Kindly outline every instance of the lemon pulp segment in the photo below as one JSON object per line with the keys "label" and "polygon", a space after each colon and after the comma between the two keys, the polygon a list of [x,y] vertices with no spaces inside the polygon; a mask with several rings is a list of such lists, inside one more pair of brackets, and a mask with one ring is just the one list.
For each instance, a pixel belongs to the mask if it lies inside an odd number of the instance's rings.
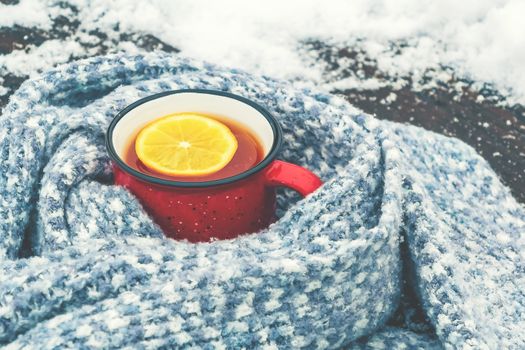
{"label": "lemon pulp segment", "polygon": [[199,176],[211,174],[222,169],[231,161],[238,147],[237,139],[226,125],[212,118],[192,113],[180,113],[158,119],[145,126],[138,134],[135,143],[135,150],[140,161],[150,169],[166,175],[179,176]]}

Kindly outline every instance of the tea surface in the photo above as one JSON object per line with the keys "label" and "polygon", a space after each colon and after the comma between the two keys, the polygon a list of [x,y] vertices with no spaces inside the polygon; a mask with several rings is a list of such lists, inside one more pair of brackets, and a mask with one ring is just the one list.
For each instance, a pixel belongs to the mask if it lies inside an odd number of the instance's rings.
{"label": "tea surface", "polygon": [[264,157],[264,151],[256,135],[247,127],[237,122],[224,117],[202,114],[203,116],[212,118],[226,125],[234,135],[238,143],[237,149],[231,161],[225,167],[218,171],[210,174],[198,176],[175,176],[163,174],[147,167],[138,157],[135,148],[135,141],[139,130],[130,139],[124,162],[136,170],[148,175],[159,178],[173,181],[196,182],[201,182],[217,180],[237,175],[250,169],[258,164]]}

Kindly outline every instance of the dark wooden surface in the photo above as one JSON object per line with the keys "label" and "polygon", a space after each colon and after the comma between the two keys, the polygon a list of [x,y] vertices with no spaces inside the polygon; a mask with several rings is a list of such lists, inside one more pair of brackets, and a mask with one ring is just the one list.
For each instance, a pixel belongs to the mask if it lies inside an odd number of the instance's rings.
{"label": "dark wooden surface", "polygon": [[[414,89],[409,81],[404,87],[395,89],[384,87],[376,89],[363,90],[359,89],[336,90],[332,92],[342,95],[350,102],[368,113],[374,114],[379,118],[417,125],[439,133],[459,138],[474,147],[491,165],[513,192],[514,196],[521,202],[525,202],[525,108],[521,105],[509,106],[503,103],[504,99],[493,88],[474,89],[472,82],[455,76],[450,68],[442,67],[451,70],[454,79],[427,90]],[[332,72],[337,72],[339,78],[355,75],[356,71],[361,79],[373,78],[386,79],[377,69],[373,58],[363,57],[362,53],[352,47],[335,47],[314,41],[305,44],[306,49],[310,51],[319,59],[326,63],[327,77]],[[20,27],[0,27],[0,55],[8,54],[15,50],[28,50],[30,46],[38,46],[47,40],[71,38],[79,26],[79,20],[58,16],[50,30]],[[116,40],[131,40],[139,47],[147,51],[158,50],[177,53],[178,49],[148,34],[136,33],[121,33],[117,39],[108,40],[105,33],[90,33],[100,39],[100,43],[90,43],[89,53],[84,56],[102,54],[112,51]],[[2,85],[10,89],[9,93],[0,97],[0,108],[6,104],[10,95],[27,77],[4,72]],[[395,94],[395,100],[384,104],[390,94]],[[1,3],[14,4],[16,0],[0,0]],[[456,88],[460,82],[461,92]],[[70,59],[82,58],[77,56]]]}

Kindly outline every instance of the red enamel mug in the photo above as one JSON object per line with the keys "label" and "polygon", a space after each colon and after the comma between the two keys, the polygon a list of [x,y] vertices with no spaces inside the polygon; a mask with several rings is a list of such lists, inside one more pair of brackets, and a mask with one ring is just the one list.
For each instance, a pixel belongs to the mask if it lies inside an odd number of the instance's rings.
{"label": "red enamel mug", "polygon": [[[261,106],[243,97],[220,91],[192,89],[164,92],[141,99],[122,110],[111,122],[106,135],[106,145],[113,164],[115,184],[126,187],[138,198],[147,211],[168,237],[176,239],[185,239],[191,242],[203,242],[215,239],[230,239],[242,234],[256,232],[266,227],[275,220],[276,198],[275,188],[280,185],[290,188],[305,196],[314,191],[323,183],[314,173],[302,167],[276,159],[282,140],[282,131],[276,119]],[[258,136],[264,151],[264,159],[253,167],[237,175],[212,181],[192,182],[172,181],[145,174],[127,165],[124,161],[130,139],[148,123],[163,116],[181,112],[192,112],[226,117],[248,128]]]}

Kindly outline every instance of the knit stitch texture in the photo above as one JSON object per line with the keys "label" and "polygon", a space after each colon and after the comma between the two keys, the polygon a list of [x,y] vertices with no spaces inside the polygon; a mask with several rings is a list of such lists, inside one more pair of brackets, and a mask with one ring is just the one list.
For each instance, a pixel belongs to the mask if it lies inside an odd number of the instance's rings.
{"label": "knit stitch texture", "polygon": [[[410,126],[377,120],[334,96],[298,88],[289,84],[171,55],[152,54],[136,56],[116,55],[95,58],[62,66],[23,84],[0,116],[0,344],[9,349],[113,348],[294,349],[525,349],[525,211],[481,157],[465,143]],[[288,190],[279,192],[279,220],[266,230],[231,240],[195,244],[167,239],[129,192],[111,184],[110,162],[104,144],[105,129],[117,112],[136,100],[155,93],[186,88],[201,88],[228,91],[248,98],[266,107],[283,125],[284,144],[279,158],[312,168],[326,183],[304,200]],[[410,315],[423,313],[423,320],[416,321]]]}

